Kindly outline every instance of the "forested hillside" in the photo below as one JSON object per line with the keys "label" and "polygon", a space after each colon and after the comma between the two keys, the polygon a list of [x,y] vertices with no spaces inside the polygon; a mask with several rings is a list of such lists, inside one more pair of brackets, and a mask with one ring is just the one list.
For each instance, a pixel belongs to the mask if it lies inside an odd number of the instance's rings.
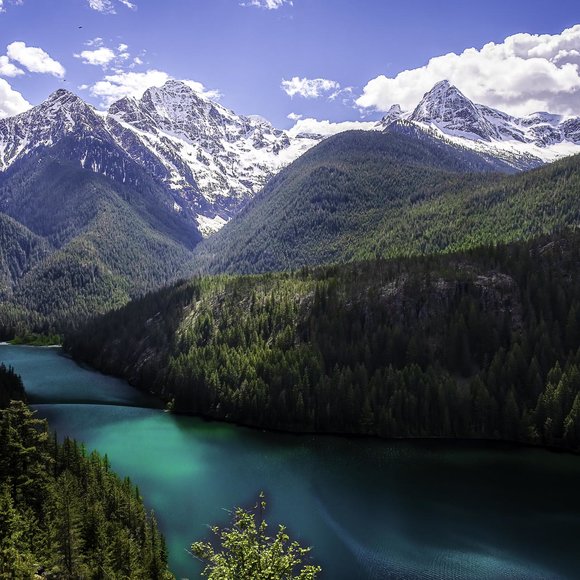
{"label": "forested hillside", "polygon": [[153,180],[137,167],[125,167],[131,178],[126,184],[89,171],[67,161],[67,147],[73,146],[65,140],[45,154],[28,158],[16,164],[0,177],[0,208],[5,215],[0,214],[0,237],[10,242],[3,245],[0,266],[3,302],[0,308],[0,329],[6,338],[23,328],[40,331],[58,330],[95,312],[102,312],[125,303],[131,298],[176,279],[200,236],[193,226],[170,207]]}
{"label": "forested hillside", "polygon": [[125,578],[134,580],[172,578],[167,569],[167,557],[163,539],[152,516],[147,515],[137,488],[128,479],[122,480],[111,471],[107,459],[94,452],[89,454],[73,440],[67,439],[60,445],[48,431],[46,422],[36,418],[23,402],[24,392],[20,378],[2,365],[0,373],[0,578],[33,578],[36,573],[46,578],[77,579]]}
{"label": "forested hillside", "polygon": [[256,273],[355,260],[458,251],[492,243],[507,243],[548,233],[559,227],[578,224],[580,219],[580,156],[572,157],[523,174],[507,175],[483,173],[484,167],[465,152],[409,134],[393,133],[349,132],[334,136],[308,152],[270,181],[263,191],[246,209],[219,232],[196,248],[193,266],[198,273]]}
{"label": "forested hillside", "polygon": [[269,428],[378,435],[388,437],[443,437],[498,438],[580,449],[580,233],[570,231],[529,242],[502,246],[484,246],[466,253],[360,263],[283,274],[237,277],[197,278],[150,295],[96,320],[67,338],[66,348],[74,357],[158,393],[173,403],[177,410]]}

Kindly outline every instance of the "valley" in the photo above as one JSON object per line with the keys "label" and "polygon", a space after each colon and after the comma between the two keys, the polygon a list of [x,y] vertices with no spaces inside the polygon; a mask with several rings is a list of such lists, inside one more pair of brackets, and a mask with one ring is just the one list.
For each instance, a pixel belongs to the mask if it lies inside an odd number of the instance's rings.
{"label": "valley", "polygon": [[49,580],[132,580],[206,577],[210,580],[571,579],[578,577],[580,515],[580,24],[572,25],[564,1],[545,7],[490,1],[483,7],[404,3],[264,0],[146,3],[142,0],[0,1],[0,20],[7,37],[0,61],[0,578]]}
{"label": "valley", "polygon": [[69,436],[85,442],[89,450],[96,448],[108,457],[114,470],[131,477],[152,509],[167,540],[170,568],[180,578],[198,578],[201,565],[186,551],[192,541],[205,536],[208,522],[226,523],[228,506],[252,503],[257,490],[264,489],[270,502],[272,523],[284,522],[292,535],[313,546],[312,559],[322,565],[325,575],[338,580],[383,578],[388,574],[411,578],[430,576],[491,579],[513,575],[532,579],[573,577],[579,564],[575,543],[579,528],[580,508],[576,491],[580,481],[580,469],[575,456],[506,445],[439,441],[388,441],[317,436],[293,436],[246,429],[162,412],[153,400],[118,380],[81,368],[52,349],[0,346],[0,356],[23,376],[31,405],[62,437]]}

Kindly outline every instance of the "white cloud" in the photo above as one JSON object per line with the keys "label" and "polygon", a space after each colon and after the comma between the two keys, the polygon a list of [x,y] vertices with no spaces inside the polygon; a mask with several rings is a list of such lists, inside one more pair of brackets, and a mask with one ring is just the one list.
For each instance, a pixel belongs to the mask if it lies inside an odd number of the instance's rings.
{"label": "white cloud", "polygon": [[102,13],[115,13],[113,4],[111,0],[88,0],[89,6],[92,9]]}
{"label": "white cloud", "polygon": [[240,3],[240,6],[247,7],[253,7],[271,10],[279,9],[285,5],[293,6],[293,0],[248,0]]}
{"label": "white cloud", "polygon": [[[101,13],[106,14],[115,14],[116,10],[115,8],[116,4],[115,0],[88,0],[88,4],[90,8]],[[130,9],[134,10],[137,8],[136,4],[127,0],[116,0],[121,4]]]}
{"label": "white cloud", "polygon": [[92,47],[94,46],[99,47],[103,46],[103,38],[99,37],[95,37],[94,39],[89,40],[84,43],[87,46]]}
{"label": "white cloud", "polygon": [[302,133],[319,134],[324,136],[328,136],[350,130],[371,130],[376,126],[376,121],[369,122],[355,121],[349,121],[334,123],[327,120],[319,120],[310,118],[299,119],[291,129],[286,132],[292,137]]}
{"label": "white cloud", "polygon": [[[108,106],[117,100],[126,96],[141,97],[146,90],[151,87],[159,87],[165,84],[172,77],[165,72],[153,69],[145,72],[119,72],[105,76],[103,80],[97,82],[90,87],[90,91],[92,95],[101,99],[103,106]],[[184,80],[183,82],[198,92],[209,98],[217,99],[220,95],[218,91],[207,90],[202,83],[196,81]]]}
{"label": "white cloud", "polygon": [[9,61],[9,58],[6,56],[0,56],[0,76],[14,77],[17,76],[25,74],[22,70]]}
{"label": "white cloud", "polygon": [[107,47],[102,47],[94,50],[84,50],[79,54],[75,54],[74,56],[82,59],[83,63],[91,65],[105,67],[116,58],[115,52]]}
{"label": "white cloud", "polygon": [[[119,66],[132,57],[128,51],[129,46],[124,43],[119,44],[115,50],[104,46],[102,38],[97,38],[84,44],[91,47],[99,47],[91,50],[85,50],[78,54],[73,55],[82,60],[84,64],[99,66],[105,69],[111,69],[117,72],[123,72],[123,69],[119,69]],[[112,68],[116,66],[118,68]]]}
{"label": "white cloud", "polygon": [[[0,13],[2,13],[6,11],[5,5],[7,4],[3,1],[5,0],[0,0]],[[17,5],[21,5],[23,4],[23,0],[9,0],[10,4]]]}
{"label": "white cloud", "polygon": [[340,90],[340,84],[336,81],[320,78],[313,79],[294,77],[289,80],[282,79],[281,87],[284,92],[291,97],[298,95],[304,98],[319,98],[330,92],[335,93]]}
{"label": "white cloud", "polygon": [[297,121],[303,118],[303,115],[292,112],[287,115],[288,120],[289,119],[295,121]]}
{"label": "white cloud", "polygon": [[210,99],[217,100],[223,96],[219,90],[211,89],[208,90],[203,84],[197,81],[189,80],[186,79],[181,81],[195,91]]}
{"label": "white cloud", "polygon": [[17,41],[10,44],[7,48],[8,57],[13,61],[17,62],[26,68],[31,72],[38,73],[46,73],[60,78],[64,77],[65,71],[64,67],[57,61],[51,58],[45,51],[40,48],[27,46],[24,42]]}
{"label": "white cloud", "polygon": [[394,77],[380,76],[368,82],[356,103],[360,108],[384,111],[397,102],[406,110],[414,107],[425,92],[429,91],[436,82],[447,79],[474,101],[518,115],[528,114],[540,110],[563,114],[580,114],[580,24],[555,35],[516,34],[505,39],[503,43],[489,43],[480,49],[470,48],[459,54],[451,53],[431,59],[424,67],[403,71]]}
{"label": "white cloud", "polygon": [[162,86],[170,78],[168,74],[162,71],[154,70],[150,70],[142,73],[132,72],[124,72],[105,76],[105,78],[91,86],[90,91],[92,95],[102,99],[103,104],[108,105],[117,100],[126,96],[131,96],[140,97],[146,89],[155,86]]}
{"label": "white cloud", "polygon": [[31,104],[27,102],[21,94],[13,89],[9,83],[5,80],[0,78],[0,118],[12,116],[23,112],[31,108]]}

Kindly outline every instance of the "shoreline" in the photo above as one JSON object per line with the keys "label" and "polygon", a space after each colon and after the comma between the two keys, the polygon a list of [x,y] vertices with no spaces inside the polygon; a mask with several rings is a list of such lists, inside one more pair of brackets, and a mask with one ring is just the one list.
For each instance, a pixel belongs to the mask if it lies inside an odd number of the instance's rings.
{"label": "shoreline", "polygon": [[0,346],[18,346],[38,348],[44,348],[53,349],[62,348],[62,345],[60,344],[41,345],[22,343],[14,344],[10,342],[4,341],[0,342]]}
{"label": "shoreline", "polygon": [[[208,415],[183,411],[158,408],[161,412],[181,417],[187,417],[199,419],[207,423],[219,423],[258,432],[268,433],[298,437],[330,437],[357,440],[364,439],[385,442],[406,442],[425,443],[432,442],[460,444],[474,444],[542,450],[552,453],[580,456],[580,452],[560,446],[549,446],[527,442],[494,438],[474,438],[438,436],[425,436],[385,437],[373,434],[350,433],[330,431],[313,431],[283,428],[264,427],[225,418],[218,418]],[[131,388],[138,392],[150,395],[162,403],[167,403],[164,399],[154,392],[138,386],[129,381],[124,377],[104,372],[82,361],[78,361],[64,350],[59,355],[72,361],[81,368],[93,372],[125,381]],[[62,348],[61,345],[42,346],[28,345],[14,345],[3,341],[0,346],[26,347],[33,348]]]}

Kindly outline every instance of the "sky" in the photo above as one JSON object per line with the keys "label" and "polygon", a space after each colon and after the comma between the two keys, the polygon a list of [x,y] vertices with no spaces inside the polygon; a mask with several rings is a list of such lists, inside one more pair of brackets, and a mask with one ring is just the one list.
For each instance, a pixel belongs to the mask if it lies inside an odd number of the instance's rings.
{"label": "sky", "polygon": [[67,88],[101,110],[127,94],[139,96],[148,86],[160,86],[170,78],[188,81],[192,87],[240,114],[260,114],[279,128],[329,133],[352,126],[361,127],[378,119],[396,102],[409,111],[436,82],[447,78],[472,100],[521,116],[540,110],[566,115],[580,115],[580,3],[576,0],[489,0],[485,2],[416,0],[119,0],[0,0],[0,118],[16,114],[42,101],[57,88]]}

